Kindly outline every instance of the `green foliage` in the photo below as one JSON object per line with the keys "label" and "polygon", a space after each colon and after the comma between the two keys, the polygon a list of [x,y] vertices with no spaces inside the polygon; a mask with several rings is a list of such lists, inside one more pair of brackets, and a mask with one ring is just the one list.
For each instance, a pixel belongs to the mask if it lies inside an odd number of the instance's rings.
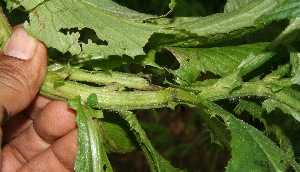
{"label": "green foliage", "polygon": [[[188,14],[187,10],[180,13],[178,9],[193,9],[200,3],[181,0],[168,2],[155,0],[144,2],[154,4],[153,8],[142,8],[138,12],[126,7],[131,7],[136,10],[141,4],[131,2],[117,1],[125,7],[110,0],[79,0],[19,1],[7,0],[5,8],[19,10],[29,17],[24,26],[29,33],[41,40],[49,47],[50,62],[49,71],[40,92],[44,95],[56,99],[69,100],[70,106],[77,111],[77,116],[79,147],[75,171],[112,171],[107,154],[113,152],[128,152],[134,149],[142,149],[151,171],[180,171],[156,151],[135,115],[139,110],[164,108],[173,109],[184,105],[194,110],[209,131],[212,141],[231,151],[231,156],[226,171],[286,171],[292,168],[296,171],[300,171],[299,163],[300,153],[299,133],[300,111],[299,64],[299,39],[300,21],[299,2],[295,0],[228,0],[224,8],[224,12],[201,17],[197,15],[181,17],[181,14]],[[1,47],[10,33],[9,28],[1,29]],[[257,125],[252,119],[262,122]],[[11,23],[14,19],[7,15]],[[155,8],[156,13],[149,12]],[[3,18],[1,25],[6,23]]]}

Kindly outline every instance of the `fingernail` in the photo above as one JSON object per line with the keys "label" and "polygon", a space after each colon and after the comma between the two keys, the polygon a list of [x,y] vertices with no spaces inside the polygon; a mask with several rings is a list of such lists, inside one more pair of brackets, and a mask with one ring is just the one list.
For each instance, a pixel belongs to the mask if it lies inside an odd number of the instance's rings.
{"label": "fingernail", "polygon": [[26,31],[22,28],[18,28],[20,29],[15,30],[8,40],[7,41],[4,46],[3,51],[4,54],[9,56],[18,58],[19,59],[27,60],[33,57],[35,53],[37,46],[38,41],[33,37],[28,35]]}

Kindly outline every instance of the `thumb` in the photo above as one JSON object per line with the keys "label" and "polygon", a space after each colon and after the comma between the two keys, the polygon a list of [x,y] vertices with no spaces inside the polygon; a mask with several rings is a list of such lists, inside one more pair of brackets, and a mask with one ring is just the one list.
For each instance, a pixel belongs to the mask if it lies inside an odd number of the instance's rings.
{"label": "thumb", "polygon": [[47,67],[47,54],[46,47],[40,42],[33,37],[28,35],[26,31],[22,28],[17,28],[12,34],[5,44],[3,49],[0,53],[0,126],[7,119],[11,116],[14,115],[23,110],[29,105],[36,95],[44,79],[46,73]]}

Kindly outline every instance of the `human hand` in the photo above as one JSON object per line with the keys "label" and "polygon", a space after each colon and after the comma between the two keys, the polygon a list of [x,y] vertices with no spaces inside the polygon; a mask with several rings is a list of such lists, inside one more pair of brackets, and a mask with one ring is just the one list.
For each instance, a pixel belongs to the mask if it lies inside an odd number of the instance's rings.
{"label": "human hand", "polygon": [[3,129],[2,154],[2,164],[1,171],[5,172],[18,171],[73,171],[77,148],[77,129],[75,121],[75,112],[67,107],[67,103],[63,101],[53,101],[41,96],[36,96],[46,74],[47,64],[47,54],[45,46],[34,38],[28,35],[23,28],[17,28],[9,39],[0,53],[0,125],[3,127],[0,130],[0,142],[2,138],[2,131]]}

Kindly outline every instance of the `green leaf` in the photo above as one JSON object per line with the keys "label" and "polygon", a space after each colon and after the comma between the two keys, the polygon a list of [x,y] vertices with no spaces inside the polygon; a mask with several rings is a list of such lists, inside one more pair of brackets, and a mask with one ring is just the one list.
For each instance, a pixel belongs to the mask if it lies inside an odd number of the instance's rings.
{"label": "green leaf", "polygon": [[275,48],[279,45],[282,44],[287,46],[291,43],[296,40],[297,36],[299,35],[300,27],[300,17],[293,20],[291,20],[290,24],[286,27],[284,31],[282,31],[278,37],[274,40],[271,43],[268,48],[270,49],[274,49]]}
{"label": "green leaf", "polygon": [[176,0],[171,0],[170,4],[169,2],[169,6],[170,10],[166,13],[168,14],[166,14],[161,17],[165,17],[169,15],[174,9],[177,3],[176,4]]}
{"label": "green leaf", "polygon": [[75,165],[75,171],[81,172],[84,171],[97,172],[112,171],[112,168],[108,159],[103,143],[101,142],[98,122],[91,119],[92,114],[89,114],[93,111],[86,109],[82,106],[80,97],[79,96],[69,101],[69,106],[75,110],[76,110],[76,121],[78,128],[78,140],[79,142]]}
{"label": "green leaf", "polygon": [[265,111],[261,106],[261,105],[258,104],[250,101],[244,100],[240,100],[238,105],[234,108],[235,113],[240,114],[242,114],[243,111],[246,111],[250,113],[254,118],[258,118],[258,119],[263,121],[264,123],[264,119],[262,118]]}
{"label": "green leaf", "polygon": [[297,84],[300,85],[300,55],[295,48],[291,47],[289,47],[290,55],[290,62],[292,66],[291,74],[292,76],[291,81],[293,84]]}
{"label": "green leaf", "polygon": [[87,105],[92,106],[96,105],[100,102],[98,102],[98,98],[96,94],[94,93],[90,94],[87,98],[87,103],[86,101]]}
{"label": "green leaf", "polygon": [[[127,55],[132,57],[145,54],[143,48],[148,41],[152,33],[158,29],[158,27],[147,24],[138,23],[128,19],[128,16],[118,16],[105,10],[106,4],[102,4],[96,0],[63,0],[54,0],[50,1],[45,1],[34,9],[30,14],[30,21],[24,24],[24,25],[28,32],[44,42],[48,47],[52,47],[64,53],[69,52],[73,55],[79,55],[84,56],[93,54],[100,58],[104,58],[110,55]],[[81,43],[80,37],[83,35],[79,32],[86,32],[82,28],[87,28],[95,32],[100,41],[92,42],[91,39],[86,43]],[[125,11],[117,11],[120,13],[127,13],[126,8],[121,8]],[[119,9],[119,4],[115,6]],[[109,3],[111,6],[113,3]]]}
{"label": "green leaf", "polygon": [[93,4],[96,6],[103,7],[102,10],[104,10],[111,14],[118,16],[122,18],[130,20],[135,22],[142,23],[145,19],[156,16],[148,14],[138,12],[127,8],[118,4],[111,0],[100,0],[102,1],[96,0],[98,1],[92,0],[85,0],[83,1],[92,4]]}
{"label": "green leaf", "polygon": [[267,48],[256,54],[251,53],[248,57],[243,60],[237,68],[236,72],[241,76],[244,76],[265,63],[277,54],[278,53],[274,50],[271,50]]}
{"label": "green leaf", "polygon": [[284,113],[289,114],[294,117],[297,121],[300,121],[300,115],[299,111],[298,111],[292,107],[289,106],[277,100],[272,99],[268,99],[263,102],[263,109],[264,107],[267,111],[269,113],[277,108],[280,108]]}
{"label": "green leaf", "polygon": [[27,11],[31,10],[44,1],[45,0],[24,0],[20,1],[12,0],[7,0],[7,9],[10,10],[10,11],[19,7],[22,5]]}
{"label": "green leaf", "polygon": [[[271,111],[275,109],[277,107],[276,104],[280,106],[283,106],[291,110],[293,109],[275,100],[271,99],[267,99],[267,100],[263,102],[263,107],[260,105],[256,103],[248,101],[242,100],[240,101],[238,106],[235,108],[235,112],[239,114],[244,110],[250,113],[253,117],[258,119],[263,122],[266,130],[265,133],[276,133],[276,137],[278,140],[280,145],[280,149],[285,153],[287,157],[293,158],[294,157],[294,153],[291,139],[292,140],[295,134],[297,135],[299,128],[298,130],[299,123],[295,120],[291,118],[294,118],[283,113],[277,113],[280,111],[275,111],[275,113],[271,113]],[[268,114],[267,114],[265,109],[263,108],[264,106],[267,110]],[[285,165],[285,163],[290,164],[287,162],[283,162]],[[284,127],[288,125],[290,127]],[[288,112],[286,113],[290,113],[292,112]]]}
{"label": "green leaf", "polygon": [[110,112],[106,112],[104,117],[100,122],[100,127],[103,134],[102,135],[104,141],[103,143],[108,153],[109,152],[116,152],[123,153],[132,151],[135,149],[139,149],[139,146],[137,140],[136,140],[134,135],[130,130],[129,125],[128,127],[127,121],[123,120],[118,114]]}
{"label": "green leaf", "polygon": [[211,137],[211,141],[212,143],[216,143],[223,147],[223,148],[227,148],[230,149],[230,142],[231,136],[229,131],[226,127],[224,123],[220,121],[217,117],[212,117],[208,115],[210,114],[204,113],[199,113],[199,114],[204,122],[205,127],[207,128],[210,133]]}
{"label": "green leaf", "polygon": [[281,79],[290,72],[290,64],[286,64],[286,65],[277,66],[279,67],[274,71],[271,73],[267,75],[263,78],[263,81],[268,81],[272,82],[272,81]]}
{"label": "green leaf", "polygon": [[234,72],[243,61],[253,54],[256,54],[263,50],[268,44],[261,43],[257,44],[250,44],[235,46],[220,47],[206,48],[181,48],[171,47],[166,49],[171,52],[176,58],[180,65],[179,69],[173,71],[169,71],[183,80],[189,83],[193,83],[201,74],[201,72],[211,72],[222,77],[228,76],[230,74]]}
{"label": "green leaf", "polygon": [[267,99],[267,101],[263,104],[265,108],[269,111],[273,110],[277,107],[284,111],[286,113],[291,115],[298,121],[300,121],[300,110],[299,106],[300,100],[300,95],[299,91],[296,90],[291,88],[284,88],[275,95],[272,101]]}
{"label": "green leaf", "polygon": [[167,47],[197,47],[205,45],[214,44],[240,37],[260,29],[267,24],[265,23],[259,23],[255,22],[256,19],[266,12],[270,10],[276,6],[278,2],[275,0],[255,0],[243,7],[230,13],[215,14],[205,17],[184,17],[162,18],[156,19],[151,22],[165,27],[159,30],[152,36],[147,45],[153,49],[157,49]]}
{"label": "green leaf", "polygon": [[174,168],[170,163],[170,162],[165,159],[154,149],[147,136],[144,130],[143,130],[136,117],[132,112],[120,112],[120,116],[125,120],[127,121],[130,127],[130,129],[134,134],[141,147],[149,165],[152,172],[157,172],[174,171],[182,171],[182,170]]}
{"label": "green leaf", "polygon": [[229,13],[239,9],[245,6],[249,3],[255,0],[228,0],[224,8],[224,13]]}
{"label": "green leaf", "polygon": [[198,44],[202,45],[209,44],[232,39],[238,37],[240,37],[246,34],[257,30],[263,26],[263,25],[256,23],[255,20],[263,14],[273,8],[277,5],[277,0],[254,0],[254,1],[245,6],[245,7],[230,13],[217,14],[206,17],[201,18],[197,17],[193,18],[189,18],[179,19],[183,21],[173,23],[176,18],[171,20],[171,26],[175,27],[176,29],[181,31],[181,35],[185,31],[194,36],[197,35],[198,39],[189,40],[189,39],[183,37],[181,41],[175,40],[178,42],[173,45],[176,46],[194,46]]}
{"label": "green leaf", "polygon": [[177,3],[176,4],[176,0],[171,0],[170,5],[169,3],[169,7],[172,11],[174,9]]}
{"label": "green leaf", "polygon": [[287,160],[292,164],[299,170],[299,166],[297,164],[294,160],[289,158],[289,156],[284,154],[281,149],[277,147],[275,143],[268,138],[261,132],[255,128],[239,120],[232,116],[233,117],[228,118],[228,127],[231,132],[232,138],[231,142],[232,148],[232,158],[229,162],[227,167],[227,171],[244,171],[285,171],[285,168],[281,162]]}
{"label": "green leaf", "polygon": [[300,9],[299,11],[300,4],[299,0],[284,0],[271,10],[262,15],[261,17],[257,19],[257,22],[269,22],[274,20],[289,19],[300,17]]}
{"label": "green leaf", "polygon": [[54,88],[57,88],[64,85],[65,83],[65,81],[59,78],[57,79],[59,80],[56,80],[53,82],[54,86]]}

